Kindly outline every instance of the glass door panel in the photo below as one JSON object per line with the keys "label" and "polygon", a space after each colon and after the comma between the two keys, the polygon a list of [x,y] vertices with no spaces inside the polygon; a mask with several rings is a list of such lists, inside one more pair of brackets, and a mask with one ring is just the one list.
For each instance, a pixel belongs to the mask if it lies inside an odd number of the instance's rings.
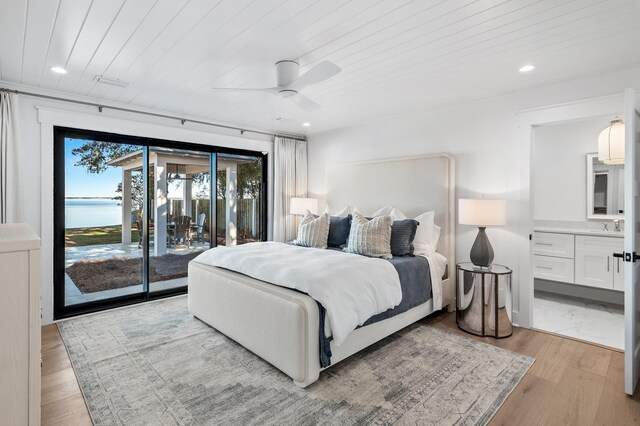
{"label": "glass door panel", "polygon": [[265,222],[263,205],[264,165],[262,157],[224,154],[219,154],[217,162],[217,198],[216,203],[217,217],[217,245],[238,245],[262,240],[264,226]]}
{"label": "glass door panel", "polygon": [[140,243],[141,234],[140,230],[143,194],[142,185],[142,146],[133,144],[105,142],[97,140],[66,137],[64,141],[64,306],[80,305],[143,292],[143,252]]}
{"label": "glass door panel", "polygon": [[[218,154],[216,148],[193,145],[74,129],[54,128],[54,319],[60,319],[74,315],[186,292],[188,263],[202,252],[216,245],[235,245],[265,239],[266,201],[263,191],[266,186],[266,155],[249,151],[233,151],[226,149],[227,154]],[[212,182],[211,170],[216,170],[216,184]],[[238,152],[244,155],[233,155],[228,152]]]}
{"label": "glass door panel", "polygon": [[150,215],[154,230],[153,238],[149,240],[149,292],[160,292],[187,287],[187,270],[189,261],[211,247],[210,214],[210,153],[197,151],[151,147],[149,153],[150,182],[149,199]]}

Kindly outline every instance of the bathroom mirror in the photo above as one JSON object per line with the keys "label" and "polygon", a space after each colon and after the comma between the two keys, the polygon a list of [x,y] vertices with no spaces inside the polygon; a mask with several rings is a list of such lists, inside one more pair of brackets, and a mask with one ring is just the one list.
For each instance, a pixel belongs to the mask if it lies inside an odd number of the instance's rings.
{"label": "bathroom mirror", "polygon": [[624,219],[624,164],[616,165],[608,165],[598,161],[598,153],[589,153],[587,156],[587,219]]}

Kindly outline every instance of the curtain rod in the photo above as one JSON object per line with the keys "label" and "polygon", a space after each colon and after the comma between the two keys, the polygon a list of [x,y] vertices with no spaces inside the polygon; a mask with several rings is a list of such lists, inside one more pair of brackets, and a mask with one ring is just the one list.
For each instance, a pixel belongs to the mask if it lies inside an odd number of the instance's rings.
{"label": "curtain rod", "polygon": [[242,136],[245,133],[252,133],[275,137],[286,137],[301,140],[307,140],[304,136],[295,134],[277,133],[272,133],[219,124],[203,121],[156,113],[148,112],[127,108],[103,105],[94,102],[82,101],[47,95],[24,91],[4,88],[0,87],[0,91],[4,91],[22,95],[35,97],[90,106],[97,107],[100,113],[105,108],[120,111],[133,113],[180,121],[183,126],[187,122],[221,128],[239,131]]}

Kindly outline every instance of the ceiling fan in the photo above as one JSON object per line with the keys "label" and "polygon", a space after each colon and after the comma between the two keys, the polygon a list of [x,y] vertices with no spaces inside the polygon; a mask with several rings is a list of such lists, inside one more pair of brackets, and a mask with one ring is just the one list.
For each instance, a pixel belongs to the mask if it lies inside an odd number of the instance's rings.
{"label": "ceiling fan", "polygon": [[329,79],[341,72],[341,68],[329,61],[324,61],[315,66],[302,75],[299,75],[299,64],[291,60],[284,60],[276,63],[277,81],[277,86],[269,88],[214,88],[214,90],[223,91],[246,92],[258,92],[267,93],[290,99],[301,108],[307,111],[313,111],[319,109],[321,106],[299,92],[304,88],[316,84]]}

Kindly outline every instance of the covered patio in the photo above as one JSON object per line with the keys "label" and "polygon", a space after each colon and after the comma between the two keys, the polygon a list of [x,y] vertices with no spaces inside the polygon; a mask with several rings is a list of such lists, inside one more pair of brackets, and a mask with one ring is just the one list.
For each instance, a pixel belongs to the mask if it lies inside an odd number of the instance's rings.
{"label": "covered patio", "polygon": [[[216,231],[215,226],[211,226],[209,214],[203,215],[202,211],[193,211],[193,179],[195,175],[210,174],[210,157],[208,153],[157,148],[150,148],[149,153],[149,177],[153,182],[153,198],[150,202],[151,218],[153,222],[153,231],[150,250],[152,255],[159,256],[166,254],[175,225],[173,221],[176,216],[186,216],[191,218],[191,227],[195,229],[204,226],[208,227],[210,238],[215,238]],[[110,161],[108,165],[121,168],[122,176],[122,245],[131,244],[131,231],[135,224],[137,212],[133,207],[133,174],[143,172],[143,151],[139,150]],[[237,199],[238,165],[247,160],[239,159],[227,159],[218,157],[217,170],[226,174],[225,201],[225,245],[234,245],[238,244],[237,226],[238,216]],[[169,186],[170,182],[181,182],[180,212],[170,211]],[[211,192],[216,193],[215,187],[202,199],[209,201]],[[216,185],[217,179],[216,176],[210,178],[210,185]]]}

